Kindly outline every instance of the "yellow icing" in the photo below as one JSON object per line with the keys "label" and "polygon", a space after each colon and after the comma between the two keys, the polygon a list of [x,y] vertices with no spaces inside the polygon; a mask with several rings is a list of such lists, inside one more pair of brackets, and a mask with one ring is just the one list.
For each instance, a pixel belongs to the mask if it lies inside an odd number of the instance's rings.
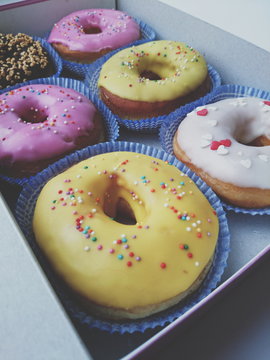
{"label": "yellow icing", "polygon": [[[134,46],[123,50],[112,56],[108,61],[103,64],[98,81],[98,86],[106,88],[110,92],[123,98],[131,100],[152,102],[172,100],[188,94],[199,86],[205,79],[207,75],[207,65],[202,55],[197,51],[182,42],[161,40],[159,41],[149,42],[138,46]],[[140,77],[140,74],[144,71],[151,71],[160,76],[161,80],[151,80]]]}
{"label": "yellow icing", "polygon": [[[95,156],[76,165],[52,179],[47,183],[41,192],[36,205],[33,222],[33,227],[36,239],[56,270],[70,286],[85,297],[101,305],[117,308],[125,309],[159,303],[173,297],[189,288],[198,277],[213,255],[218,235],[218,219],[208,201],[193,182],[175,167],[165,162],[145,155],[127,152],[115,152]],[[116,200],[121,196],[131,205],[137,221],[135,225],[127,225],[117,222],[104,213],[104,207],[114,209]]]}

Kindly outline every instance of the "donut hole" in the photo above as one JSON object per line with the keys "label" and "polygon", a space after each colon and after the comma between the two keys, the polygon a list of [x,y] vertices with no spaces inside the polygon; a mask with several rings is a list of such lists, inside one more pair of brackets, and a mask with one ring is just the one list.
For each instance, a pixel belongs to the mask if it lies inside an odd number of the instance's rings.
{"label": "donut hole", "polygon": [[[120,197],[119,198],[111,199],[105,202],[104,201],[104,205],[103,210],[106,215],[111,218],[115,221],[122,224],[129,225],[135,225],[137,222],[136,217],[131,207],[127,201],[124,198]],[[111,198],[111,196],[107,193],[107,198]]]}
{"label": "donut hole", "polygon": [[121,198],[119,198],[116,205],[116,211],[114,219],[116,222],[128,225],[135,225],[137,222],[135,215],[132,209],[129,204],[125,199]]}
{"label": "donut hole", "polygon": [[[104,213],[109,217],[115,221],[122,224],[129,225],[134,225],[138,223],[138,220],[136,214],[136,204],[132,200],[131,194],[134,193],[127,189],[121,184],[120,186],[118,182],[118,177],[116,177],[111,179],[110,186],[106,190],[104,194],[103,209]],[[143,208],[142,206],[139,213],[143,213]]]}
{"label": "donut hole", "polygon": [[264,136],[260,136],[256,138],[250,142],[246,143],[239,141],[238,142],[247,146],[260,147],[266,146],[269,145],[270,140],[268,138],[268,142]]}
{"label": "donut hole", "polygon": [[96,25],[86,24],[88,25],[83,26],[83,32],[86,34],[98,34],[102,32],[102,30]]}
{"label": "donut hole", "polygon": [[161,77],[156,73],[150,70],[144,70],[140,73],[139,77],[142,78],[154,81],[161,80]]}
{"label": "donut hole", "polygon": [[156,81],[171,77],[175,74],[176,70],[175,66],[168,62],[166,58],[158,60],[152,58],[148,59],[149,58],[143,58],[138,68],[139,78],[143,79],[147,79],[151,81]]}
{"label": "donut hole", "polygon": [[48,116],[46,112],[44,111],[42,111],[35,107],[27,107],[21,110],[22,111],[17,112],[18,117],[24,122],[29,123],[41,123],[45,122],[48,118]]}
{"label": "donut hole", "polygon": [[[246,146],[259,147],[269,145],[270,141],[265,135],[261,135],[259,130],[259,134],[258,132],[256,128],[256,122],[253,117],[249,118],[242,118],[236,119],[241,125],[237,126],[233,134],[233,136],[237,142],[241,144]],[[256,134],[257,132],[257,136],[252,134]]]}

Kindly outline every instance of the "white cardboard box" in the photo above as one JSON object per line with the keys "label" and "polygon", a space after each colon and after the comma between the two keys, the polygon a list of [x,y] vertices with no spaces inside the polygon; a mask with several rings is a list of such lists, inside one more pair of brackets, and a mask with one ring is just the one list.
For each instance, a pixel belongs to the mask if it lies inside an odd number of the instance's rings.
{"label": "white cardboard box", "polygon": [[[116,359],[126,355],[126,359],[135,358],[157,358],[155,351],[162,344],[165,357],[172,354],[166,344],[172,337],[179,334],[190,325],[190,329],[198,327],[193,319],[207,310],[208,314],[204,321],[205,327],[200,340],[185,336],[185,342],[192,347],[195,342],[202,350],[211,329],[207,327],[208,321],[222,311],[218,308],[215,313],[215,303],[222,304],[222,300],[235,295],[234,304],[239,300],[239,294],[233,289],[246,274],[249,280],[257,265],[264,264],[269,257],[270,249],[270,227],[269,216],[252,217],[239,214],[229,213],[228,218],[232,241],[232,248],[227,269],[223,277],[223,283],[211,294],[187,313],[172,324],[162,330],[158,329],[141,334],[125,335],[112,335],[94,330],[89,330],[79,326],[74,327],[55,295],[16,224],[7,204],[11,204],[14,199],[8,186],[1,185],[2,198],[0,198],[0,222],[2,230],[0,240],[2,245],[0,255],[0,284],[1,288],[0,307],[0,358],[9,360],[26,359],[86,359],[92,356],[96,359]],[[145,21],[156,30],[159,38],[185,41],[204,54],[208,62],[218,70],[224,83],[235,83],[270,90],[270,55],[267,51],[188,14],[155,0],[117,0],[117,8]],[[95,7],[114,7],[114,1],[73,0],[49,0],[0,12],[1,32],[23,32],[40,35],[49,30],[55,21],[76,9]],[[270,350],[268,342],[263,342],[265,348],[260,345],[270,333],[270,326],[260,324],[253,328],[260,334],[262,341],[250,342],[244,346],[236,348],[229,328],[224,331],[229,340],[225,350],[216,348],[216,352],[208,352],[208,359],[226,359],[240,358],[244,355],[245,360],[257,353],[259,360],[270,359]],[[121,139],[147,143],[151,145],[160,146],[157,136],[135,134],[129,131],[121,131]],[[181,338],[173,342],[176,351],[185,349],[188,355],[188,348],[181,344]],[[267,302],[270,297],[269,284],[265,284],[263,296]],[[238,335],[239,344],[243,344],[246,338]],[[264,309],[265,318],[270,316],[270,310]],[[260,280],[263,276],[251,281],[252,286]],[[235,315],[228,313],[233,324]],[[263,274],[270,268],[263,265]],[[193,346],[190,352],[194,355],[196,351]],[[249,299],[245,298],[244,305],[248,304]]]}

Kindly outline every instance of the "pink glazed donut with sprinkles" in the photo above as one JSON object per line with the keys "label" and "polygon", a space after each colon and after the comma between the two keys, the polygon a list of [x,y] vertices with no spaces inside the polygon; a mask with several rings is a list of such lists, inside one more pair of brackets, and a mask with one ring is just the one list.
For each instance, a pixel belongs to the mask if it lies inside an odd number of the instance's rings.
{"label": "pink glazed donut with sprinkles", "polygon": [[95,107],[90,100],[75,90],[53,85],[41,84],[35,84],[24,86],[0,95],[0,173],[8,175],[18,177],[30,176],[36,173],[51,163],[57,160],[61,157],[73,151],[99,142],[103,132],[102,119]]}
{"label": "pink glazed donut with sprinkles", "polygon": [[113,50],[137,40],[140,38],[140,29],[138,24],[128,15],[121,11],[109,9],[87,9],[74,12],[63,18],[59,22],[55,24],[49,36],[48,40],[64,59],[80,63],[90,63],[94,61],[98,58]]}

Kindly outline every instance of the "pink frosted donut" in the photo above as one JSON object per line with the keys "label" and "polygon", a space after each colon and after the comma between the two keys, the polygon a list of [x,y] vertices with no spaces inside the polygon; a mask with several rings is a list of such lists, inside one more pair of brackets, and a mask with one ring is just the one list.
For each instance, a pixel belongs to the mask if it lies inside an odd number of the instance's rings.
{"label": "pink frosted donut", "polygon": [[63,18],[59,22],[55,24],[49,36],[48,40],[55,48],[64,59],[84,63],[89,63],[110,51],[130,43],[140,38],[140,29],[138,24],[128,15],[118,10],[104,9],[87,9],[74,12]]}
{"label": "pink frosted donut", "polygon": [[0,95],[0,169],[1,173],[19,177],[32,175],[54,161],[70,152],[98,142],[101,137],[102,130],[101,117],[96,109],[89,99],[72,89],[64,88],[59,86],[43,84],[40,85],[36,84],[22,87]]}

